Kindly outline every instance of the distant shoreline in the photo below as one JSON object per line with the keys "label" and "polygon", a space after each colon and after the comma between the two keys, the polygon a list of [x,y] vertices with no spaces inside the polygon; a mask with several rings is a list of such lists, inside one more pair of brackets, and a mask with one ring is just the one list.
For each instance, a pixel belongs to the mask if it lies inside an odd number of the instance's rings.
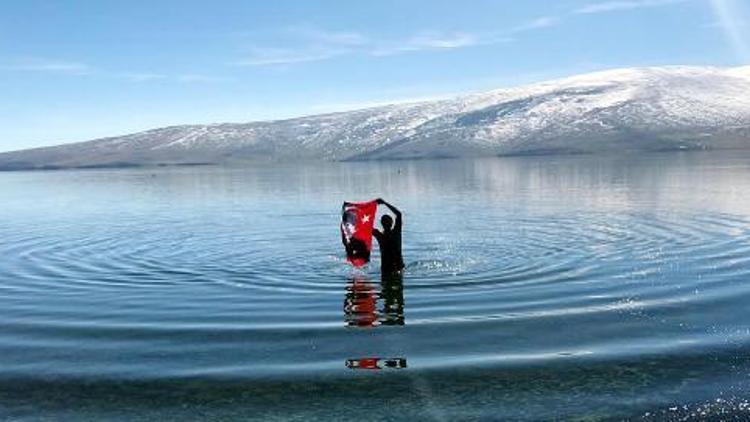
{"label": "distant shoreline", "polygon": [[746,148],[685,148],[642,150],[610,151],[595,152],[573,151],[534,151],[493,155],[489,156],[449,156],[384,158],[364,159],[330,160],[307,159],[303,160],[248,161],[221,162],[154,163],[131,163],[123,162],[76,166],[52,166],[30,167],[0,167],[0,173],[23,172],[44,172],[86,170],[149,169],[172,168],[203,167],[239,168],[251,164],[284,164],[307,163],[313,164],[332,163],[363,163],[386,162],[460,160],[503,158],[577,157],[583,156],[607,158],[605,157],[663,154],[706,153],[740,151],[750,151],[750,147]]}

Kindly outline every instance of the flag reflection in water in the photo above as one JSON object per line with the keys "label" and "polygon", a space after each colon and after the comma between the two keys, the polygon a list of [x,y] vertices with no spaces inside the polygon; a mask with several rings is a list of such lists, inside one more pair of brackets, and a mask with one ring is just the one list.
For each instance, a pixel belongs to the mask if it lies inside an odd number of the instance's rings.
{"label": "flag reflection in water", "polygon": [[375,370],[386,369],[402,369],[407,367],[406,358],[391,358],[387,359],[379,358],[360,358],[358,359],[348,359],[346,362],[346,366],[351,369]]}
{"label": "flag reflection in water", "polygon": [[347,283],[344,306],[345,321],[348,326],[359,327],[372,327],[382,325],[404,325],[403,277],[399,274],[390,276],[383,276],[379,285],[372,283],[361,275],[355,276]]}
{"label": "flag reflection in water", "polygon": [[[353,276],[347,283],[344,304],[345,321],[348,327],[372,328],[380,326],[401,326],[405,325],[404,314],[403,276],[399,275],[383,276],[379,284],[370,282],[362,275]],[[402,369],[407,367],[406,359],[401,357],[397,358],[363,357],[354,359],[347,359],[345,364],[347,368],[358,370]]]}

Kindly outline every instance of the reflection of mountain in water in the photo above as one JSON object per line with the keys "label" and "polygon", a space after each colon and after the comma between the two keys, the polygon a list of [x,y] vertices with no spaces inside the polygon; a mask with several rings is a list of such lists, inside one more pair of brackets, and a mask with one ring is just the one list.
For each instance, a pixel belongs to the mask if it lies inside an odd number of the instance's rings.
{"label": "reflection of mountain in water", "polygon": [[375,284],[360,276],[353,277],[347,284],[344,305],[345,321],[348,326],[363,327],[371,327],[381,325],[404,325],[404,305],[402,276],[383,277],[379,285]]}

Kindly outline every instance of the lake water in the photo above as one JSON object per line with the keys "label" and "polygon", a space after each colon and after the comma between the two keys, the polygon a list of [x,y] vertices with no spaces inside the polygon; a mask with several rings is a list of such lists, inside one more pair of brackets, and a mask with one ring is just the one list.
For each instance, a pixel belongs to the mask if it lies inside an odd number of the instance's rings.
{"label": "lake water", "polygon": [[[243,169],[211,167],[0,173],[0,415],[3,419],[126,420],[218,419],[426,420],[653,419],[750,418],[750,153],[671,153],[616,157],[536,157],[279,165]],[[403,280],[380,281],[377,251],[369,267],[357,272],[346,263],[338,231],[341,201],[370,200],[381,195],[404,212],[404,251],[407,267]]]}

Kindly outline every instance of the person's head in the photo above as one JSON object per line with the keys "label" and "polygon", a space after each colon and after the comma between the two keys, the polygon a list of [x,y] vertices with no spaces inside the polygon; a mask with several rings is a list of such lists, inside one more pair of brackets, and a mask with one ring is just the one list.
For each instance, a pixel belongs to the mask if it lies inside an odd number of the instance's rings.
{"label": "person's head", "polygon": [[381,223],[382,227],[386,230],[390,230],[392,228],[393,224],[393,219],[388,215],[383,215],[381,218]]}

